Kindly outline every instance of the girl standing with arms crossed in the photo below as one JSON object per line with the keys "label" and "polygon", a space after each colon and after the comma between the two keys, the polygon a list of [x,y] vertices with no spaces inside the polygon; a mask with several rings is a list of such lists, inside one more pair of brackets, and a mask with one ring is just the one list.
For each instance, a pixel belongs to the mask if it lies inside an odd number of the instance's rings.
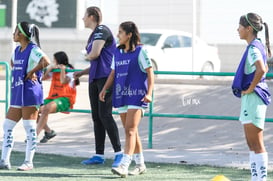
{"label": "girl standing with arms crossed", "polygon": [[[36,126],[36,122],[38,115],[39,106],[43,103],[43,92],[41,79],[42,75],[42,69],[49,65],[49,59],[40,48],[39,35],[39,30],[36,25],[25,22],[20,22],[17,26],[13,35],[14,42],[21,43],[16,48],[11,60],[12,72],[11,95],[10,106],[3,125],[4,136],[2,146],[2,152],[1,156],[0,169],[11,169],[10,156],[14,142],[13,137],[13,129],[20,120],[23,119],[23,125],[27,135],[27,139],[25,156],[25,160],[18,170],[25,171],[33,169],[33,159],[36,148],[37,141]],[[33,44],[33,39],[37,43]]]}
{"label": "girl standing with arms crossed", "polygon": [[152,92],[154,84],[154,75],[151,62],[146,53],[140,45],[140,36],[135,23],[129,21],[121,23],[118,34],[120,45],[115,51],[111,67],[112,69],[107,81],[100,94],[100,100],[104,101],[108,93],[108,89],[110,89],[113,83],[113,105],[118,109],[125,131],[126,137],[124,154],[122,158],[120,166],[112,169],[112,172],[123,177],[127,177],[129,168],[133,155],[136,163],[135,169],[128,174],[136,175],[144,173],[146,169],[142,150],[142,146],[138,131],[138,126],[144,113],[144,109],[147,108],[148,104],[152,99]]}
{"label": "girl standing with arms crossed", "polygon": [[[265,82],[265,75],[268,70],[268,67],[266,62],[267,58],[271,56],[270,45],[269,41],[268,28],[267,24],[263,22],[260,16],[254,13],[248,13],[248,14],[241,16],[238,30],[240,38],[247,41],[248,45],[236,73],[232,86],[234,95],[241,98],[241,107],[240,120],[244,127],[245,137],[249,148],[249,152],[251,175],[251,181],[265,181],[267,176],[268,156],[264,145],[263,134],[264,125],[267,106],[271,100],[267,85]],[[258,32],[262,30],[264,25],[265,27],[266,49],[257,37]]]}

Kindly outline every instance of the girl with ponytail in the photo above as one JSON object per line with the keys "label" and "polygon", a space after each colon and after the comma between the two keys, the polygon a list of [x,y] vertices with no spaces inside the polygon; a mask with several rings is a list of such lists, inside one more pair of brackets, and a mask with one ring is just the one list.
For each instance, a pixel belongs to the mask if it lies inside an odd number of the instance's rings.
{"label": "girl with ponytail", "polygon": [[[73,79],[73,72],[67,72],[66,69],[75,69],[69,62],[67,54],[61,51],[54,53],[54,57],[53,64],[48,67],[43,77],[43,80],[50,79],[51,77],[51,84],[48,96],[44,101],[44,105],[41,106],[40,110],[40,114],[39,118],[37,122],[37,132],[38,136],[42,129],[45,129],[44,136],[40,141],[40,143],[45,143],[52,138],[56,136],[56,132],[53,130],[51,130],[47,123],[49,114],[54,113],[61,112],[66,113],[70,107],[72,109],[76,101],[76,86],[79,85],[79,79]],[[60,72],[52,72],[53,69],[60,69]]]}
{"label": "girl with ponytail", "polygon": [[[99,95],[100,100],[104,102],[107,94],[107,90],[113,86],[113,106],[117,108],[124,127],[126,136],[125,141],[125,147],[123,156],[120,165],[112,168],[112,172],[122,177],[127,177],[127,175],[136,175],[143,174],[146,170],[141,140],[138,130],[138,127],[145,110],[150,102],[152,101],[152,92],[154,84],[154,75],[151,61],[145,50],[140,44],[140,37],[138,29],[135,23],[131,21],[127,21],[120,24],[119,29],[118,36],[120,44],[114,53],[113,61],[111,66],[112,70],[102,90]],[[128,169],[132,161],[135,160],[135,169],[129,172]]]}
{"label": "girl with ponytail", "polygon": [[19,43],[14,52],[11,59],[12,72],[11,95],[10,106],[3,125],[4,138],[3,138],[1,159],[0,164],[0,169],[11,169],[10,156],[14,144],[13,135],[13,130],[17,123],[22,119],[25,130],[26,131],[27,139],[25,157],[23,164],[19,167],[17,169],[21,171],[25,171],[33,169],[33,159],[36,148],[36,141],[37,137],[36,130],[36,121],[38,117],[38,111],[39,107],[43,102],[43,91],[41,79],[42,77],[42,70],[50,63],[49,59],[40,48],[39,34],[39,30],[37,26],[33,24],[29,24],[28,22],[19,22],[13,34],[13,41]]}
{"label": "girl with ponytail", "polygon": [[[262,18],[258,15],[254,13],[249,13],[240,17],[238,30],[240,38],[246,41],[248,45],[237,70],[232,87],[234,95],[241,98],[241,107],[240,120],[244,128],[245,136],[249,149],[249,153],[251,176],[251,181],[265,181],[267,176],[268,156],[264,145],[263,134],[266,112],[267,106],[271,101],[269,90],[265,80],[266,72],[268,71],[267,58],[271,56],[270,45],[269,40],[268,27],[266,23],[262,21]],[[265,27],[265,31],[266,47],[264,47],[261,41],[257,36],[258,32],[262,31],[263,27]]]}

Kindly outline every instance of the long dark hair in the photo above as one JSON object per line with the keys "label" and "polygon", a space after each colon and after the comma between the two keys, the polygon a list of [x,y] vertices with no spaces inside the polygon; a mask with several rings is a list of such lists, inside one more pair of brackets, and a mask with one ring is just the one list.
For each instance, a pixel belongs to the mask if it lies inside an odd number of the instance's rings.
{"label": "long dark hair", "polygon": [[[67,66],[71,68],[71,69],[75,69],[74,68],[69,62],[69,61],[68,57],[66,53],[62,51],[58,51],[60,52],[53,53],[55,54],[53,55],[56,60],[57,64],[62,64]],[[75,79],[75,85],[79,85],[80,83],[79,79]]]}
{"label": "long dark hair", "polygon": [[265,28],[265,36],[266,44],[267,50],[266,48],[267,56],[270,57],[271,57],[270,43],[269,40],[269,32],[267,23],[263,22],[261,17],[257,14],[253,13],[249,13],[240,17],[240,22],[238,23],[244,27],[246,27],[251,26],[253,29],[253,33],[256,38],[258,33],[258,32],[263,30],[263,24]]}
{"label": "long dark hair", "polygon": [[[134,47],[136,47],[139,43],[140,45],[140,35],[137,27],[135,23],[131,21],[127,21],[122,23],[121,23],[119,27],[123,30],[124,30],[127,35],[130,33],[132,33],[132,34],[129,44],[129,50],[127,51],[132,51]],[[123,49],[125,48],[125,45],[119,45],[118,48]]]}
{"label": "long dark hair", "polygon": [[39,35],[39,27],[37,25],[28,23],[28,22],[23,21],[23,22],[18,23],[17,27],[20,33],[21,33],[25,36],[27,40],[32,41],[36,44],[41,48],[40,44]]}

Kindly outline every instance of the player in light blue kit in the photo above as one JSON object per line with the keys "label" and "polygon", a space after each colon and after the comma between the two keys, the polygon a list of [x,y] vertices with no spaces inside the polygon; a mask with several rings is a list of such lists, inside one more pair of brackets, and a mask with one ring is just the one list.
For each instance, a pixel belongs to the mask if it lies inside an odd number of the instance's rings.
{"label": "player in light blue kit", "polygon": [[[266,23],[262,21],[262,18],[258,15],[254,13],[249,13],[240,17],[238,30],[240,39],[246,40],[248,45],[243,56],[236,73],[232,86],[234,95],[241,98],[241,109],[240,120],[243,125],[247,144],[249,148],[249,152],[251,176],[251,181],[266,181],[268,161],[268,155],[264,145],[263,134],[267,106],[271,101],[271,96],[267,85],[265,81],[265,75],[268,70],[267,62],[267,56],[270,57],[271,55],[268,31],[268,27]],[[257,36],[258,32],[263,30],[263,26],[265,27],[266,49],[261,41]]]}
{"label": "player in light blue kit", "polygon": [[27,142],[25,154],[25,159],[22,165],[16,170],[25,171],[33,169],[33,159],[35,152],[37,143],[36,124],[39,106],[43,103],[43,92],[41,79],[42,73],[42,69],[49,65],[49,59],[40,48],[39,37],[39,30],[36,25],[25,22],[20,22],[17,26],[13,35],[14,42],[20,43],[15,50],[11,60],[12,72],[11,95],[10,106],[3,125],[4,136],[2,146],[2,151],[0,165],[0,169],[11,169],[10,157],[14,142],[13,137],[13,129],[22,118],[27,137]]}
{"label": "player in light blue kit", "polygon": [[[138,131],[138,126],[144,113],[144,109],[148,107],[148,103],[152,101],[152,92],[154,84],[154,75],[151,61],[148,57],[146,52],[140,44],[140,37],[137,26],[133,22],[130,21],[121,23],[118,35],[120,45],[115,51],[112,63],[112,70],[99,96],[101,101],[105,101],[105,97],[108,93],[107,91],[113,83],[113,103],[114,107],[118,108],[123,125],[125,129],[126,137],[124,154],[122,158],[120,166],[112,168],[112,172],[123,177],[127,177],[128,173],[131,175],[136,175],[144,173],[146,170],[142,148],[141,140]],[[127,172],[133,158],[133,156],[136,163],[135,169],[131,172]]]}

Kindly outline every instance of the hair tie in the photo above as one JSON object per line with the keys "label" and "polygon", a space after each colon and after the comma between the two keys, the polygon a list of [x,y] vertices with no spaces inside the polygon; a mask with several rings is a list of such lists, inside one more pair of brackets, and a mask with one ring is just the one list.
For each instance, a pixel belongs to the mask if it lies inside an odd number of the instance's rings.
{"label": "hair tie", "polygon": [[35,25],[34,24],[30,24],[32,25],[29,25],[29,33],[32,33],[33,31],[33,29]]}
{"label": "hair tie", "polygon": [[245,17],[250,26],[257,32],[260,30],[257,30],[249,20],[247,16],[247,15],[246,13]]}

